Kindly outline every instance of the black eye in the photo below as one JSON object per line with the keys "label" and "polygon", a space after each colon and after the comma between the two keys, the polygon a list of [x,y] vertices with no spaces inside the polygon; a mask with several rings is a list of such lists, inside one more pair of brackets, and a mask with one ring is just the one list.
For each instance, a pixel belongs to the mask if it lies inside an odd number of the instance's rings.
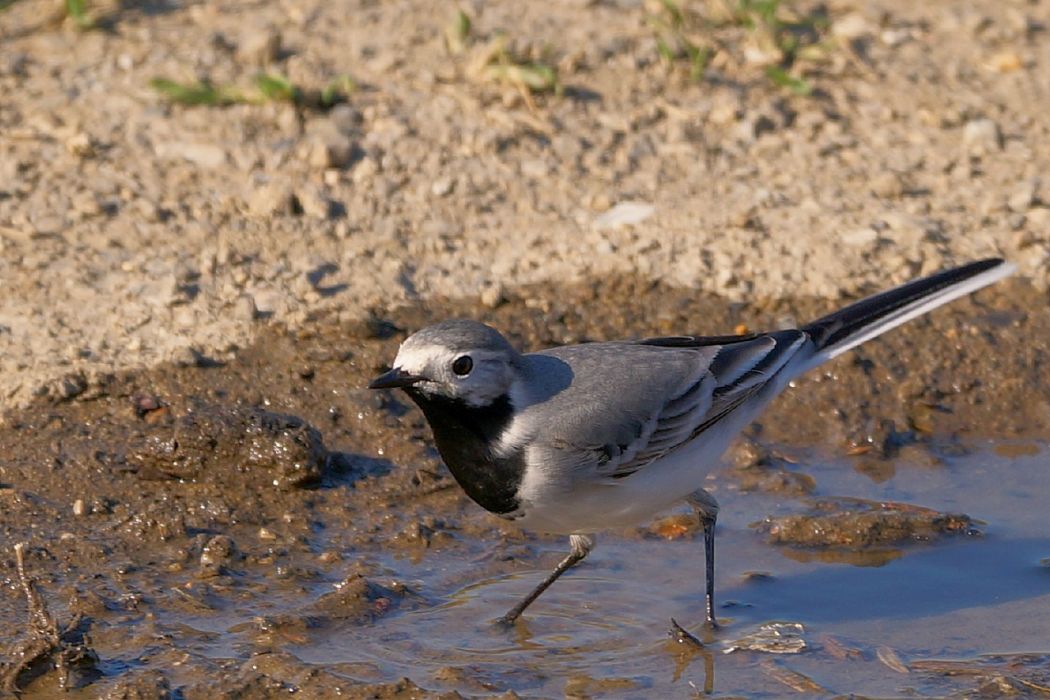
{"label": "black eye", "polygon": [[464,355],[459,357],[453,362],[452,367],[453,372],[458,376],[463,377],[469,374],[473,366],[472,358],[468,355]]}

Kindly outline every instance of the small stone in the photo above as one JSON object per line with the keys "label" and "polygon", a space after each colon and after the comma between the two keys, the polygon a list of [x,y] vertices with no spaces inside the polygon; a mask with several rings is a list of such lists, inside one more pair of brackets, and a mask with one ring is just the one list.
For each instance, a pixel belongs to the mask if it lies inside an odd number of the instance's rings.
{"label": "small stone", "polygon": [[168,142],[157,145],[155,150],[160,157],[170,159],[182,159],[208,169],[216,168],[226,163],[227,155],[225,150],[213,144],[190,142]]}
{"label": "small stone", "polygon": [[1050,208],[1044,207],[1031,208],[1025,215],[1026,225],[1029,229],[1045,233],[1050,227]]}
{"label": "small stone", "polygon": [[655,207],[651,204],[645,202],[625,201],[617,204],[602,214],[595,218],[594,223],[595,228],[613,228],[628,225],[638,224],[647,219],[655,212]]}
{"label": "small stone", "polygon": [[805,636],[805,629],[802,623],[790,622],[769,622],[759,626],[756,631],[739,639],[725,642],[724,654],[740,650],[781,654],[791,654],[803,652],[807,647]]}
{"label": "small stone", "polygon": [[83,375],[77,374],[74,374],[61,378],[58,382],[57,400],[68,401],[84,393],[87,388],[87,381]]}
{"label": "small stone", "polygon": [[864,16],[858,12],[854,12],[843,16],[832,24],[831,28],[831,32],[834,36],[846,39],[856,39],[874,33],[872,26]]}
{"label": "small stone", "polygon": [[899,176],[895,173],[891,171],[884,171],[873,177],[870,183],[871,190],[876,196],[888,199],[898,199],[903,193],[903,185]]}
{"label": "small stone", "polygon": [[911,31],[906,28],[887,28],[882,31],[879,36],[880,40],[886,45],[890,47],[895,47],[911,39],[912,35]]}
{"label": "small stone", "polygon": [[528,159],[520,162],[520,169],[522,174],[526,177],[539,180],[546,177],[549,173],[550,168],[544,160],[540,159]]}
{"label": "small stone", "polygon": [[60,235],[65,227],[65,221],[60,217],[56,215],[45,215],[33,221],[33,237],[47,237]]}
{"label": "small stone", "polygon": [[708,115],[708,120],[715,125],[724,126],[737,120],[740,110],[739,102],[724,99],[717,100]]}
{"label": "small stone", "polygon": [[73,506],[73,514],[76,516],[84,516],[87,511],[85,501],[79,498],[74,501]]}
{"label": "small stone", "polygon": [[1011,50],[1008,50],[992,55],[987,63],[987,67],[995,72],[1006,73],[1013,72],[1022,69],[1024,66],[1023,61],[1017,53]]}
{"label": "small stone", "polygon": [[990,154],[1001,149],[1002,145],[1002,137],[997,123],[990,119],[976,119],[966,123],[963,129],[962,140],[964,145],[969,153],[976,156]]}
{"label": "small stone", "polygon": [[1047,269],[1047,263],[1050,258],[1050,247],[1044,245],[1038,244],[1025,247],[1016,254],[1016,262],[1020,265],[1027,268],[1035,270],[1043,270]]}
{"label": "small stone", "polygon": [[455,182],[450,177],[442,177],[433,181],[430,188],[431,194],[437,197],[444,197],[451,193]]}
{"label": "small stone", "polygon": [[90,137],[86,133],[78,132],[68,138],[65,142],[65,147],[71,154],[81,158],[87,158],[93,156],[95,152],[94,146]]}
{"label": "small stone", "polygon": [[505,292],[502,285],[498,282],[485,288],[480,295],[480,300],[482,304],[489,308],[495,308],[501,305],[505,300]]}
{"label": "small stone", "polygon": [[192,367],[197,365],[199,354],[193,348],[183,346],[175,349],[171,352],[170,359],[173,364],[179,367]]}
{"label": "small stone", "polygon": [[225,568],[232,560],[237,552],[233,541],[229,536],[219,535],[210,539],[204,547],[199,562],[199,576],[204,577],[210,577],[222,574]]}
{"label": "small stone", "polygon": [[311,166],[320,169],[335,169],[342,168],[351,163],[354,153],[354,143],[348,138],[337,133],[315,134],[310,141],[308,161]]}
{"label": "small stone", "polygon": [[251,194],[247,202],[250,215],[261,217],[267,217],[292,213],[293,208],[291,187],[282,183],[270,182],[259,187]]}
{"label": "small stone", "polygon": [[80,219],[96,216],[102,212],[101,207],[94,193],[86,190],[83,190],[73,195],[70,202],[72,211]]}
{"label": "small stone", "polygon": [[258,66],[265,66],[275,61],[279,56],[282,40],[281,33],[274,27],[269,26],[250,30],[240,37],[237,49],[237,58],[243,63]]}
{"label": "small stone", "polygon": [[1010,195],[1007,201],[1007,205],[1010,211],[1017,213],[1025,213],[1035,203],[1036,191],[1038,183],[1030,180],[1024,183]]}
{"label": "small stone", "polygon": [[258,539],[265,541],[275,541],[277,538],[276,534],[272,532],[272,531],[265,527],[261,527],[258,532]]}
{"label": "small stone", "polygon": [[878,240],[878,234],[872,227],[864,227],[845,232],[841,237],[841,241],[845,244],[850,246],[861,247],[872,245]]}
{"label": "small stone", "polygon": [[366,157],[361,159],[353,169],[352,180],[357,184],[372,181],[380,170],[379,164],[376,159],[370,157]]}
{"label": "small stone", "polygon": [[331,199],[317,186],[308,185],[299,189],[295,195],[303,214],[312,218],[323,219],[329,218],[332,214],[334,209],[334,205]]}
{"label": "small stone", "polygon": [[248,322],[255,321],[258,317],[258,312],[254,298],[250,295],[245,294],[239,297],[236,302],[234,308],[234,315],[237,320]]}

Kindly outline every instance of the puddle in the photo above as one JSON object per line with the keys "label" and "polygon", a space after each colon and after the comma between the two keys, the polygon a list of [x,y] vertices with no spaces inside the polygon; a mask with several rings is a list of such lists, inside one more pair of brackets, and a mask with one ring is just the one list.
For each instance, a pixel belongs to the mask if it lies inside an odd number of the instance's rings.
{"label": "puddle", "polygon": [[[25,567],[60,630],[79,614],[84,643],[98,656],[91,674],[70,676],[68,697],[270,695],[366,697],[517,692],[520,696],[681,697],[697,692],[773,696],[820,692],[874,695],[1042,692],[1050,653],[1050,531],[1044,520],[1050,489],[1044,347],[1030,340],[1050,337],[1050,315],[1037,295],[1018,285],[938,313],[801,382],[774,405],[708,484],[721,504],[717,543],[719,632],[703,629],[703,544],[687,520],[598,535],[598,546],[581,567],[558,582],[509,631],[491,624],[551,569],[567,550],[566,541],[529,535],[481,512],[455,488],[437,459],[421,416],[402,399],[360,388],[394,353],[402,329],[450,315],[476,315],[514,331],[523,346],[673,332],[702,317],[704,332],[771,326],[786,314],[805,318],[827,308],[809,301],[738,308],[639,283],[528,291],[495,309],[451,302],[391,312],[373,323],[348,326],[326,323],[293,335],[271,328],[232,362],[117,376],[95,388],[92,400],[36,406],[0,427],[1,622],[10,630],[0,681],[30,697],[53,697],[66,675],[50,667],[64,641],[32,667],[12,666],[18,646],[33,640],[12,546],[25,541]],[[859,549],[776,546],[752,524],[848,497],[968,515],[974,526],[926,541],[887,542]],[[772,622],[802,623],[802,653],[724,652],[726,646]],[[702,650],[668,637],[672,617],[704,642]],[[962,337],[968,339],[946,353],[930,340]],[[631,316],[599,312],[631,308]]]}
{"label": "puddle", "polygon": [[[802,622],[811,649],[783,662],[836,692],[894,696],[910,689],[937,694],[968,687],[965,678],[960,681],[891,672],[877,656],[879,647],[892,648],[903,660],[969,658],[995,653],[1045,651],[1050,615],[1050,570],[1038,562],[1050,553],[1050,536],[1040,504],[1050,499],[1050,457],[1042,444],[1038,453],[1011,460],[996,455],[993,449],[973,453],[932,471],[902,464],[894,478],[877,485],[842,461],[805,465],[824,492],[924,504],[937,509],[970,513],[987,522],[982,536],[906,546],[901,557],[877,567],[800,560],[764,543],[746,524],[772,512],[793,506],[756,494],[725,494],[718,538],[719,617],[726,623],[711,646],[715,689],[720,693],[783,693],[767,673],[755,673],[765,655],[747,652],[725,655],[721,643],[772,619]],[[517,628],[507,633],[490,622],[544,575],[547,568],[483,579],[453,592],[439,605],[390,619],[379,628],[349,629],[295,648],[296,656],[310,664],[331,665],[366,660],[369,668],[390,678],[467,665],[471,675],[517,691],[559,696],[568,678],[586,676],[596,683],[617,683],[615,695],[679,697],[691,681],[701,688],[711,681],[700,654],[682,668],[666,635],[669,617],[695,622],[686,626],[703,638],[702,542],[698,541],[657,541],[606,535],[584,565],[546,593]],[[844,662],[823,650],[821,639],[829,635],[859,648],[861,658]],[[553,543],[544,547],[543,561],[551,564],[563,551]],[[770,576],[746,581],[745,573],[759,569]],[[412,576],[431,577],[437,572],[420,568]]]}

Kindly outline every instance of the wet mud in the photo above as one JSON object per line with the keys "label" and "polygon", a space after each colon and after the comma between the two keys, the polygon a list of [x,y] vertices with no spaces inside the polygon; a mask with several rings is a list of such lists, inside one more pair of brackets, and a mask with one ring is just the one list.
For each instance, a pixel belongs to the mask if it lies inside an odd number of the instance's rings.
{"label": "wet mud", "polygon": [[[437,457],[421,413],[401,396],[363,388],[391,360],[405,334],[436,319],[466,315],[495,324],[522,347],[685,332],[722,333],[792,325],[830,310],[827,303],[792,299],[740,307],[639,280],[525,289],[488,302],[436,300],[396,309],[377,309],[367,322],[341,323],[323,315],[295,333],[271,326],[229,361],[197,356],[191,364],[107,377],[73,401],[38,403],[5,416],[0,430],[0,623],[5,627],[0,674],[6,690],[31,697],[165,698],[262,697],[452,697],[481,695],[650,697],[662,694],[823,692],[1040,693],[1049,647],[1015,658],[1008,625],[1043,624],[1026,607],[1046,606],[1050,583],[1038,559],[1050,556],[1050,534],[1021,512],[1047,496],[1047,485],[1023,480],[1045,469],[1050,425],[1050,315],[1046,295],[1017,280],[955,303],[801,379],[752,427],[705,484],[723,504],[719,537],[719,583],[725,630],[713,636],[701,627],[702,573],[698,529],[684,507],[633,529],[603,535],[593,559],[558,583],[514,630],[499,630],[489,624],[562,555],[565,542],[527,532],[485,514],[462,495]],[[772,662],[761,650],[722,654],[727,640],[745,638],[775,618],[805,628],[804,652]],[[1000,595],[979,585],[958,608],[945,609],[940,599],[970,573],[950,568],[969,561],[982,572],[999,571],[1015,556],[1032,561]],[[860,613],[853,594],[913,577],[930,583],[897,611],[874,604]],[[947,644],[931,631],[918,639],[906,621],[890,632],[900,615],[957,621]],[[1005,631],[988,637],[981,628],[992,613]],[[671,614],[683,624],[673,640],[666,637]]]}

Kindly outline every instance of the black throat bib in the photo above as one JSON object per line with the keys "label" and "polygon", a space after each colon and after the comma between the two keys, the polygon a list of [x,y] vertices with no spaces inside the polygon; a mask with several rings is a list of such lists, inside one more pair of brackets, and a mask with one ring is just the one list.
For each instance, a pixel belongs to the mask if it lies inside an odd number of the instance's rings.
{"label": "black throat bib", "polygon": [[471,499],[490,512],[503,515],[514,511],[519,505],[516,495],[525,473],[524,450],[519,450],[507,456],[496,456],[492,450],[511,421],[513,408],[509,399],[505,394],[487,406],[473,407],[458,399],[429,395],[410,387],[404,390],[421,409],[431,427],[438,450],[455,479]]}

